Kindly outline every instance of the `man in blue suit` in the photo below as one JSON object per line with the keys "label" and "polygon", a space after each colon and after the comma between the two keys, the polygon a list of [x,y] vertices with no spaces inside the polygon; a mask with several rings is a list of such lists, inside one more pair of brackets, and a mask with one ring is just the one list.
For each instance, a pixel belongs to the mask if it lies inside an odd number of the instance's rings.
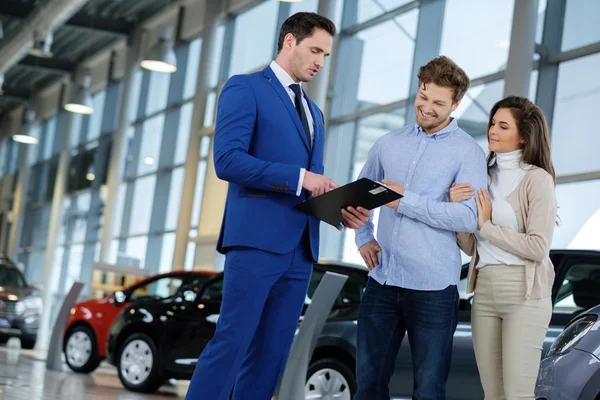
{"label": "man in blue suit", "polygon": [[[322,112],[302,91],[301,82],[310,82],[322,67],[331,50],[335,26],[330,20],[314,13],[297,13],[286,20],[280,30],[277,59],[261,72],[230,77],[220,96],[214,142],[215,169],[219,178],[230,182],[217,250],[227,255],[224,270],[223,300],[215,335],[200,356],[186,396],[188,400],[228,400],[233,389],[233,399],[270,400],[281,377],[303,306],[313,264],[319,257],[319,221],[293,208],[311,196],[315,197],[338,186],[323,174],[324,120]],[[349,208],[343,211],[346,227],[356,229],[368,222],[369,210]]]}

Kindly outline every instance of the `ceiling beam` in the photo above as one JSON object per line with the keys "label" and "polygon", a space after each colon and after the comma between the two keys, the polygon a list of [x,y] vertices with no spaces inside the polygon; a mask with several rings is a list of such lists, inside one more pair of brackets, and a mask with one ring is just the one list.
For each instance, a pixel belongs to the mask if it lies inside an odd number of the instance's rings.
{"label": "ceiling beam", "polygon": [[47,72],[58,74],[69,74],[73,72],[77,64],[64,60],[57,58],[41,58],[28,55],[19,62],[16,66],[21,66],[25,67],[38,69]]}
{"label": "ceiling beam", "polygon": [[[118,35],[128,35],[134,30],[134,23],[121,19],[114,19],[95,16],[79,11],[68,20],[64,25],[82,29]],[[15,0],[2,0],[0,3],[0,14],[13,18],[20,19],[24,19],[33,11],[32,7]]]}

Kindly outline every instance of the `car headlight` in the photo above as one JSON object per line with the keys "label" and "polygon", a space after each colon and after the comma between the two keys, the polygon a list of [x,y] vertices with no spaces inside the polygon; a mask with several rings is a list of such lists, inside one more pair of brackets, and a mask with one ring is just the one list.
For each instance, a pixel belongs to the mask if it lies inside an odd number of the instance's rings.
{"label": "car headlight", "polygon": [[577,319],[567,326],[558,336],[551,346],[547,354],[547,356],[559,355],[566,354],[580,342],[591,329],[597,321],[598,317],[595,315],[586,315]]}

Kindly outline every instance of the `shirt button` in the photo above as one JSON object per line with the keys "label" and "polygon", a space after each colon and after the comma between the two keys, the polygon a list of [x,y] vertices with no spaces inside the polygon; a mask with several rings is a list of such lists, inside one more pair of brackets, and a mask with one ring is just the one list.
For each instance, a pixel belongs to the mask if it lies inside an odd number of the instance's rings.
{"label": "shirt button", "polygon": [[395,235],[397,235],[397,232],[392,233]]}
{"label": "shirt button", "polygon": [[413,161],[412,164],[415,165],[417,163]]}

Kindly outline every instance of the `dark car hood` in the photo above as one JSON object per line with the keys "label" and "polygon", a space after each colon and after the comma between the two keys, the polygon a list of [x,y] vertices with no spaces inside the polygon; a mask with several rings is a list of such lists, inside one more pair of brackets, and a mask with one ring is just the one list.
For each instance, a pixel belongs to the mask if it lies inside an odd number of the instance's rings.
{"label": "dark car hood", "polygon": [[0,290],[0,300],[5,300],[14,301],[13,296],[17,296],[19,299],[28,297],[34,294],[37,290],[34,288],[29,287],[27,288],[14,288],[1,286],[3,290]]}

